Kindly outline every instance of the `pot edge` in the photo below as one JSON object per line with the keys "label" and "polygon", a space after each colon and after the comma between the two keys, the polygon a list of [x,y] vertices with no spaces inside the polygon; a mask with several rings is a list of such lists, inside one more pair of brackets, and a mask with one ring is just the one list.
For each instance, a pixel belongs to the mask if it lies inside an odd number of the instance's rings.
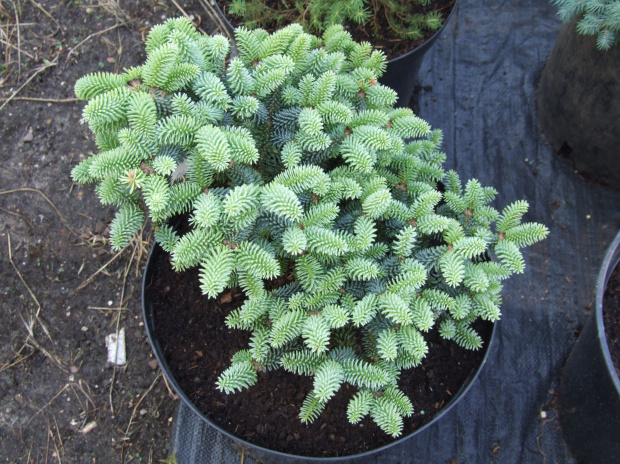
{"label": "pot edge", "polygon": [[[454,0],[452,8],[442,25],[437,31],[424,42],[415,48],[395,58],[386,61],[386,64],[396,63],[402,60],[405,60],[410,56],[420,52],[424,53],[434,42],[440,35],[454,14],[459,5],[459,0]],[[212,5],[215,9],[224,23],[230,33],[234,38],[234,32],[235,28],[221,9],[217,1],[213,1]]]}
{"label": "pot edge", "polygon": [[608,372],[611,379],[615,386],[618,396],[620,396],[620,379],[613,363],[610,352],[604,327],[603,314],[603,301],[607,285],[611,275],[620,262],[620,230],[607,250],[597,280],[595,317],[597,334],[598,338],[603,354]]}

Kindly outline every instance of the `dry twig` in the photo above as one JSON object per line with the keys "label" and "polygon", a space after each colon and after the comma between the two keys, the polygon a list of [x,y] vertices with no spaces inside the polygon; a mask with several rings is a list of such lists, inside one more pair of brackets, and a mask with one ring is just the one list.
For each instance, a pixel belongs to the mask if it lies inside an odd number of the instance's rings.
{"label": "dry twig", "polygon": [[88,306],[87,309],[96,310],[104,312],[111,311],[127,311],[128,309],[126,307],[118,308],[105,307],[93,306]]}
{"label": "dry twig", "polygon": [[[54,99],[47,98],[29,97],[14,97],[9,100],[18,101],[31,101],[35,102],[58,103],[73,103],[80,102],[80,100],[76,98]],[[10,98],[0,98],[0,101],[8,101]]]}
{"label": "dry twig", "polygon": [[25,217],[17,213],[11,211],[4,208],[0,207],[0,211],[1,211],[7,214],[12,215],[21,219],[29,228],[32,234],[33,232],[34,234],[34,227],[30,221]]}
{"label": "dry twig", "polygon": [[75,291],[79,292],[91,283],[97,275],[104,271],[107,267],[109,265],[119,257],[130,245],[127,245],[121,250],[100,268],[77,287]]}
{"label": "dry twig", "polygon": [[120,5],[120,0],[97,0],[98,6],[111,15],[115,17],[118,22],[127,23],[131,22],[131,17],[124,11]]}
{"label": "dry twig", "polygon": [[171,1],[174,5],[181,13],[183,16],[191,20],[190,16],[187,13],[175,0],[171,0]]}
{"label": "dry twig", "polygon": [[[65,373],[68,373],[67,369],[63,366],[63,361],[56,356],[55,356],[46,349],[35,339],[34,334],[34,321],[32,318],[29,323],[25,321],[22,316],[22,321],[28,331],[27,342],[32,345],[37,349],[44,355],[54,364]],[[40,319],[36,318],[45,330],[49,338],[49,333],[43,324]]]}
{"label": "dry twig", "polygon": [[[123,283],[122,283],[120,300],[118,308],[114,308],[118,311],[117,313],[115,333],[118,340],[120,328],[120,322],[123,306],[125,303],[125,291],[127,283],[127,278],[137,253],[137,261],[140,260],[142,248],[142,237],[145,225],[130,243],[134,245],[132,253],[123,274]],[[112,415],[114,416],[113,397],[113,391],[116,374],[116,367],[115,365],[109,393],[109,401]]]}
{"label": "dry twig", "polygon": [[177,394],[173,391],[169,384],[167,379],[166,376],[163,376],[164,382],[169,394],[170,395],[172,399],[176,400],[179,398]]}
{"label": "dry twig", "polygon": [[[30,27],[35,26],[40,27],[41,25],[40,23],[36,22],[31,22],[25,23],[21,22],[20,25],[20,27]],[[0,13],[5,14],[3,15],[7,16],[7,13],[2,13],[2,11],[0,8]]]}
{"label": "dry twig", "polygon": [[[62,456],[65,456],[64,444],[61,437],[58,424],[54,413],[52,410],[52,416],[54,420],[56,434],[62,450]],[[56,439],[52,436],[54,444],[54,446],[56,449],[56,454],[58,458],[59,464],[63,463],[62,462],[60,458],[61,454],[61,452],[58,447],[56,443]],[[49,418],[48,420],[48,428],[49,426]]]}
{"label": "dry twig", "polygon": [[63,388],[50,400],[42,407],[38,409],[35,413],[28,421],[25,425],[26,428],[30,423],[38,414],[42,412],[57,398],[68,388],[70,384],[65,384]]}
{"label": "dry twig", "polygon": [[39,316],[42,307],[35,295],[17,268],[12,259],[12,251],[10,234],[7,234],[9,257],[10,262],[22,283],[26,288],[37,307],[36,313],[28,324],[22,317],[22,319],[29,333],[29,338],[32,343],[49,358],[62,369],[64,370],[60,361],[47,352],[34,338],[34,320],[38,321],[41,327],[46,334],[48,338],[52,341],[49,330],[40,319]]}
{"label": "dry twig", "polygon": [[20,80],[21,74],[21,37],[20,30],[19,17],[17,13],[17,9],[14,4],[15,22],[16,22],[17,40],[18,62],[18,81]]}
{"label": "dry twig", "polygon": [[52,207],[59,217],[60,220],[70,233],[76,237],[78,237],[77,235],[70,226],[65,218],[62,214],[50,199],[40,190],[27,187],[23,187],[25,188],[20,188],[3,191],[0,191],[0,195],[10,194],[22,192],[33,192],[38,194],[42,196],[51,207]]}
{"label": "dry twig", "polygon": [[36,58],[31,54],[21,49],[19,45],[17,46],[10,43],[2,39],[0,39],[0,43],[1,43],[18,51],[18,53],[22,53],[32,59]]}
{"label": "dry twig", "polygon": [[26,81],[26,82],[19,87],[0,107],[0,111],[28,84],[39,74],[49,68],[57,65],[58,55],[57,55],[52,62],[46,61],[44,65],[39,67]]}
{"label": "dry twig", "polygon": [[27,342],[31,344],[52,361],[57,367],[65,372],[67,372],[63,365],[62,361],[53,355],[37,342],[34,336],[34,320],[38,321],[41,327],[51,341],[52,341],[49,331],[45,325],[38,316],[41,310],[41,306],[38,300],[15,265],[12,259],[12,250],[10,238],[10,234],[8,234],[9,261],[20,279],[37,306],[37,310],[33,318],[32,316],[29,322],[26,322],[22,317],[21,319],[25,326],[28,333]]}
{"label": "dry twig", "polygon": [[[89,386],[83,379],[79,379],[77,385],[80,390],[91,404],[94,410],[98,409],[93,398],[93,396]],[[73,384],[72,387],[73,389]]]}
{"label": "dry twig", "polygon": [[10,234],[7,234],[8,246],[9,261],[17,274],[22,283],[26,288],[31,297],[34,301],[37,307],[36,316],[40,313],[41,305],[31,289],[28,285],[16,266],[15,265],[12,259],[12,254],[11,239]]}
{"label": "dry twig", "polygon": [[226,25],[223,20],[210,1],[206,0],[199,0],[200,4],[211,19],[217,23],[218,27],[216,31],[219,31],[225,35],[231,40],[231,44],[233,44],[234,49],[234,38],[230,30]]}
{"label": "dry twig", "polygon": [[67,55],[66,59],[68,60],[75,51],[83,44],[92,38],[110,31],[115,29],[125,24],[123,23],[117,23],[115,25],[105,29],[91,34],[80,42],[74,47],[71,49]]}
{"label": "dry twig", "polygon": [[24,356],[21,354],[24,348],[28,347],[32,349],[26,341],[22,346],[18,352],[17,352],[12,360],[0,366],[0,373],[11,368],[12,367],[23,362],[34,354],[36,350],[33,350],[28,354]]}
{"label": "dry twig", "polygon": [[123,47],[122,40],[122,36],[120,32],[120,29],[117,29],[117,36],[119,45],[116,51],[117,53],[117,58],[115,63],[114,72],[117,73],[119,72],[121,60],[122,60]]}
{"label": "dry twig", "polygon": [[137,410],[141,403],[155,386],[157,382],[162,375],[161,370],[157,375],[152,383],[145,393],[141,397],[134,407],[131,417],[124,435],[123,440],[128,440],[130,435],[130,429]]}
{"label": "dry twig", "polygon": [[61,27],[57,20],[38,3],[34,0],[30,0],[31,3],[36,7],[45,15],[53,21],[56,25],[58,29],[57,30]]}

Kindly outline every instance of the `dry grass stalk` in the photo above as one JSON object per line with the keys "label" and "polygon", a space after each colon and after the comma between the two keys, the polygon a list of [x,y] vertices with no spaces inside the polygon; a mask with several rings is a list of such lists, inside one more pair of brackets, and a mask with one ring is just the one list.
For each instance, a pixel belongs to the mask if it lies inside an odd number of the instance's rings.
{"label": "dry grass stalk", "polygon": [[134,407],[128,424],[124,436],[121,440],[129,440],[131,434],[130,429],[134,418],[139,407],[142,402],[155,386],[157,382],[162,375],[160,370],[150,386],[145,393],[141,396],[139,400]]}
{"label": "dry grass stalk", "polygon": [[131,22],[131,17],[121,8],[119,0],[98,0],[98,6],[107,13],[114,17],[119,22],[124,24]]}
{"label": "dry grass stalk", "polygon": [[[36,193],[43,197],[48,204],[52,207],[58,216],[63,225],[68,231],[71,234],[75,237],[79,237],[69,224],[66,219],[51,200],[44,194],[41,190],[27,187],[22,187],[24,188],[20,188],[3,191],[0,191],[0,195],[12,194],[16,193],[27,192],[31,192]],[[57,64],[53,64],[54,67]],[[8,101],[4,104],[8,103]]]}

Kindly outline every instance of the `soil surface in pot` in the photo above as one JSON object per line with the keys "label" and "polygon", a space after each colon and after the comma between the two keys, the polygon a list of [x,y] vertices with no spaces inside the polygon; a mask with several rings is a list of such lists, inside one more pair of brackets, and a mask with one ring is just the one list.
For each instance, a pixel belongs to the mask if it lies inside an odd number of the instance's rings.
{"label": "soil surface in pot", "polygon": [[[372,27],[361,25],[351,21],[344,24],[345,28],[350,32],[354,40],[358,42],[371,42],[374,48],[384,51],[388,60],[396,58],[418,47],[433,35],[436,31],[427,31],[421,39],[403,39],[391,33],[390,28],[382,11],[378,11],[374,18],[367,23],[377,25],[377,33]],[[435,0],[427,5],[422,5],[417,2],[411,1],[401,2],[407,7],[412,15],[439,12],[442,16],[442,25],[448,17],[457,0]],[[230,0],[216,0],[220,8],[230,23],[235,27],[242,25],[244,17],[228,14]],[[271,0],[265,0],[266,5],[275,10],[281,10],[286,8],[286,2]],[[271,23],[262,25],[263,29],[272,32],[286,24]],[[368,8],[372,13],[372,7]]]}
{"label": "soil surface in pot", "polygon": [[[198,271],[194,269],[181,273],[174,272],[171,268],[168,255],[162,252],[157,262],[152,287],[154,306],[156,333],[172,373],[193,403],[214,422],[238,437],[260,446],[296,455],[317,456],[349,455],[373,449],[394,441],[368,418],[356,425],[349,424],[345,415],[348,401],[356,389],[345,384],[329,402],[324,412],[312,424],[303,425],[298,417],[299,410],[306,395],[312,388],[312,378],[294,375],[281,369],[259,374],[259,381],[255,386],[238,393],[227,395],[218,391],[215,386],[218,377],[230,364],[230,359],[235,352],[248,347],[249,332],[227,329],[224,318],[244,301],[244,294],[239,290],[227,290],[216,300],[207,298],[200,293]],[[403,372],[399,386],[414,402],[415,414],[406,420],[403,435],[410,434],[431,420],[473,374],[483,360],[485,349],[470,352],[440,338],[435,331],[426,335],[431,348],[427,357],[419,367]],[[482,322],[477,327],[487,346],[492,330],[492,323]]]}
{"label": "soil surface in pot", "polygon": [[617,374],[620,376],[620,266],[617,266],[609,279],[604,296],[603,303],[603,313],[605,332],[610,352]]}

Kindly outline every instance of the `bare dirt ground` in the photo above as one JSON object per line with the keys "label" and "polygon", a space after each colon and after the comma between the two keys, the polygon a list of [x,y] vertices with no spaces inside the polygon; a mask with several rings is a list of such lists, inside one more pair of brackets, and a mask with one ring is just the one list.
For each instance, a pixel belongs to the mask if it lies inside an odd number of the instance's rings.
{"label": "bare dirt ground", "polygon": [[[143,42],[150,27],[170,17],[186,14],[205,32],[216,32],[207,0],[0,0],[0,370],[0,462],[21,463],[143,463],[173,462],[166,449],[177,402],[154,361],[142,322],[140,302],[141,273],[152,239],[145,233],[120,253],[112,253],[108,244],[108,227],[114,212],[100,205],[92,186],[81,187],[73,183],[69,173],[79,160],[95,148],[92,134],[80,121],[83,103],[74,99],[73,88],[75,81],[85,74],[98,71],[117,71],[144,62]],[[127,364],[121,367],[108,364],[105,336],[126,330]]]}

